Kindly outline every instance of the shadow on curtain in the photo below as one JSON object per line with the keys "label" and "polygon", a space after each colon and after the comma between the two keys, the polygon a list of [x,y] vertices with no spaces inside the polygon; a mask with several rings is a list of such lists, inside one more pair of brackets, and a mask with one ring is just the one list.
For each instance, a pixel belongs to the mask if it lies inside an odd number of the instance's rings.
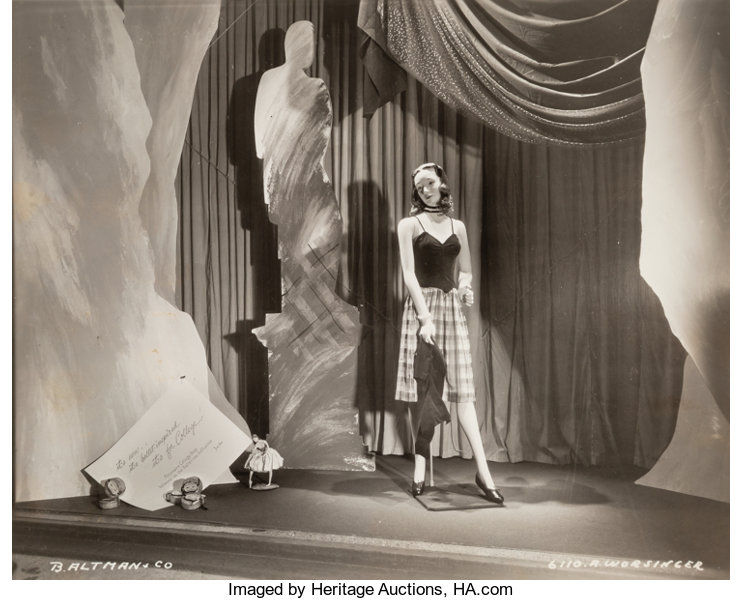
{"label": "shadow on curtain", "polygon": [[264,72],[284,62],[284,29],[272,28],[261,35],[258,44],[258,70],[235,81],[231,91],[229,107],[226,115],[225,132],[230,163],[233,167],[235,200],[240,216],[240,227],[249,234],[253,297],[253,318],[238,321],[236,330],[224,337],[233,345],[238,357],[239,397],[243,401],[240,406],[253,432],[264,438],[269,430],[269,398],[267,350],[252,333],[253,329],[265,325],[266,313],[281,312],[281,269],[278,257],[278,240],[277,227],[270,222],[264,196],[262,174],[262,161],[256,157],[254,123],[254,114],[258,84]]}

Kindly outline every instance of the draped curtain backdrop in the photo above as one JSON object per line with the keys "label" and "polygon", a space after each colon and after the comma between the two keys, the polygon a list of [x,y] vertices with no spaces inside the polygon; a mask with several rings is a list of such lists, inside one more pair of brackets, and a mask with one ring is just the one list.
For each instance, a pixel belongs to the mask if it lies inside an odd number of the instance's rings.
{"label": "draped curtain backdrop", "polygon": [[[645,129],[640,65],[656,6],[656,0],[361,0],[359,25],[373,42],[449,105],[518,140],[558,144],[607,143],[640,137]],[[379,55],[366,46],[369,61]],[[372,78],[379,76],[379,70],[371,68]]]}
{"label": "draped curtain backdrop", "polygon": [[[268,433],[266,352],[249,331],[280,306],[274,234],[263,204],[260,164],[254,157],[251,104],[261,72],[283,61],[283,31],[296,19],[314,22],[319,52],[309,74],[324,78],[330,91],[335,119],[326,164],[344,219],[344,259],[339,283],[341,295],[359,307],[363,330],[360,343],[356,403],[363,442],[375,453],[411,452],[405,408],[393,400],[401,312],[404,294],[394,227],[409,211],[410,173],[418,163],[433,160],[445,166],[452,185],[456,215],[467,224],[473,258],[476,303],[467,313],[477,381],[478,412],[489,459],[652,465],[670,440],[675,423],[685,353],[671,333],[659,303],[639,274],[642,143],[642,108],[634,94],[627,95],[625,119],[613,108],[604,116],[606,137],[625,141],[606,146],[577,146],[570,137],[589,130],[568,105],[541,107],[537,95],[524,100],[520,106],[534,104],[534,115],[517,121],[518,108],[496,124],[433,95],[413,74],[400,70],[357,26],[365,7],[347,0],[226,1],[218,29],[200,74],[178,180],[180,204],[178,302],[191,313],[205,343],[209,364],[229,400],[245,414],[252,431]],[[440,429],[433,447],[438,456],[471,455],[455,422]],[[617,102],[617,85],[609,86],[590,111]],[[539,62],[572,63],[562,45],[550,62],[548,43]],[[388,101],[366,119],[364,104],[374,95]],[[610,70],[615,58],[591,61],[596,72]],[[553,137],[574,147],[532,144]],[[529,134],[516,135],[503,124],[526,126]],[[629,89],[640,74],[623,67]],[[517,31],[501,34],[523,49]],[[563,68],[578,80],[589,72]],[[362,64],[362,51],[376,60]],[[519,90],[508,88],[508,98],[516,98]],[[532,1],[532,7],[543,8],[549,3]],[[586,19],[579,11],[567,20]],[[541,97],[555,99],[558,94],[543,92]]]}

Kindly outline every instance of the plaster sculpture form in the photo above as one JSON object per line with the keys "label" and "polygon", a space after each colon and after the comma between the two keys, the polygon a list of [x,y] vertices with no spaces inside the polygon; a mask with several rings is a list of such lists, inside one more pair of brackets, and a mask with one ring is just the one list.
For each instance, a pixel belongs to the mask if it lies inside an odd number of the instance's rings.
{"label": "plaster sculpture form", "polygon": [[255,329],[254,333],[269,350],[270,430],[272,444],[280,448],[288,468],[371,469],[371,464],[362,451],[357,412],[353,404],[356,375],[356,351],[360,330],[358,311],[335,294],[342,230],[341,216],[333,189],[323,166],[332,124],[332,110],[327,89],[322,79],[309,77],[305,72],[314,60],[314,27],[308,20],[290,25],[285,38],[286,63],[265,72],[258,86],[255,114],[256,153],[263,161],[263,182],[270,220],[277,224],[282,275],[282,313],[266,315],[266,326]]}

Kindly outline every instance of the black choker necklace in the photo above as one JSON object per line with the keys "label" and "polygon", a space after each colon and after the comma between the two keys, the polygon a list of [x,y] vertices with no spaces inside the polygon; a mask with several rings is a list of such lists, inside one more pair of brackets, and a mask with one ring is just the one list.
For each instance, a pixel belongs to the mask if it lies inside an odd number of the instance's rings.
{"label": "black choker necklace", "polygon": [[434,213],[439,213],[443,212],[443,208],[441,207],[429,207],[427,206],[423,208],[424,213],[425,212]]}

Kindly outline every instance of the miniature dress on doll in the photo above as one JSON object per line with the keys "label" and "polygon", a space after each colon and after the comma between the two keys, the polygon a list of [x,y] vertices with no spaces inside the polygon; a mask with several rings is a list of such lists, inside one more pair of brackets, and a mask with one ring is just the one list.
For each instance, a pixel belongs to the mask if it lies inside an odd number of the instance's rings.
{"label": "miniature dress on doll", "polygon": [[[274,449],[270,447],[266,440],[261,439],[255,434],[253,438],[254,443],[252,452],[246,461],[245,466],[250,471],[249,480],[249,487],[253,488],[252,477],[254,472],[269,474],[268,487],[278,487],[272,483],[272,476],[273,470],[280,469],[283,465],[284,461],[282,456]],[[264,486],[260,489],[269,489]]]}

